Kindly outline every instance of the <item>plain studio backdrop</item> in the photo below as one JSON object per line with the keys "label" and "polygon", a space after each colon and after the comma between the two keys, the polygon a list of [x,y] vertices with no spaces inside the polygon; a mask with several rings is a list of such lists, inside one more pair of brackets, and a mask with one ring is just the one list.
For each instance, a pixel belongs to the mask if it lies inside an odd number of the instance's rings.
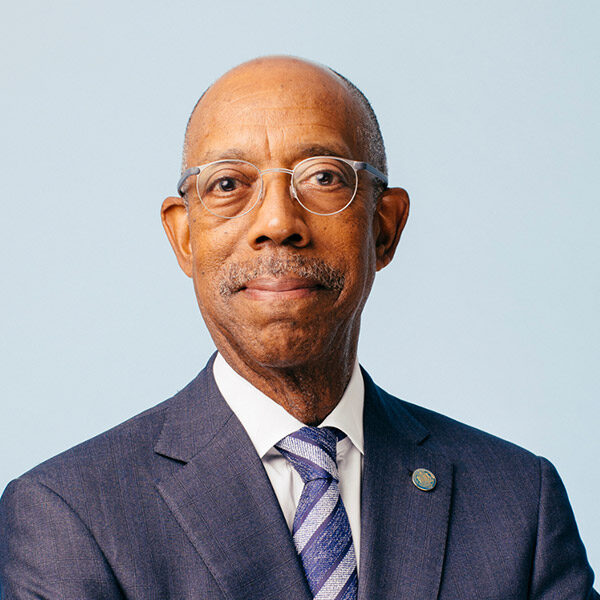
{"label": "plain studio backdrop", "polygon": [[161,200],[176,191],[184,126],[198,95],[225,70],[254,56],[277,53],[292,54],[325,63],[350,78],[366,93],[380,119],[388,154],[391,184],[406,187],[412,199],[411,214],[394,262],[378,275],[363,317],[359,359],[379,384],[408,401],[426,406],[512,441],[552,460],[564,479],[593,568],[600,571],[600,465],[599,350],[600,167],[599,144],[600,3],[593,1],[340,2],[66,1],[49,2],[23,0],[4,4],[0,28],[1,96],[2,289],[0,463],[0,487],[43,460],[110,427],[174,394],[203,367],[214,347],[198,312],[191,283],[180,271],[159,222]]}

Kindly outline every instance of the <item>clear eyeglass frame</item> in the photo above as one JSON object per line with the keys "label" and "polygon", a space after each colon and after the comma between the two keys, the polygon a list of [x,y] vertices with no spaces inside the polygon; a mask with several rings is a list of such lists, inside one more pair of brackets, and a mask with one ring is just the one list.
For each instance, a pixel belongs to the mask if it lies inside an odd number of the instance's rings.
{"label": "clear eyeglass frame", "polygon": [[[310,213],[321,216],[331,216],[339,213],[346,209],[354,200],[358,187],[358,171],[365,170],[378,179],[387,187],[388,181],[387,176],[375,167],[363,161],[359,161],[333,156],[313,156],[300,161],[293,169],[281,168],[271,168],[260,171],[252,162],[236,159],[223,159],[190,168],[184,170],[177,184],[177,192],[185,201],[185,192],[183,186],[189,177],[198,175],[204,170],[219,163],[240,163],[252,166],[257,172],[260,179],[260,188],[256,198],[247,209],[240,213],[232,216],[226,216],[215,213],[205,204],[198,188],[198,177],[196,177],[196,189],[199,199],[206,210],[215,216],[226,219],[233,219],[241,217],[253,210],[263,197],[263,175],[267,173],[278,172],[286,173],[291,175],[290,186],[290,194],[302,207]],[[338,160],[350,166],[354,171],[354,189],[350,198],[344,206],[332,212],[323,213],[308,209],[299,198],[294,183],[294,174],[308,162],[316,159]],[[185,203],[187,208],[187,200]]]}

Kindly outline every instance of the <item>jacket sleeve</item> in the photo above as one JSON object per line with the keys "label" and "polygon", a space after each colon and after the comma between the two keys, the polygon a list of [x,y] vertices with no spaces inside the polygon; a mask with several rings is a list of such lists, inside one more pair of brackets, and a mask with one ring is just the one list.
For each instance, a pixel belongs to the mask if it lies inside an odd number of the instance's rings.
{"label": "jacket sleeve", "polygon": [[94,537],[74,510],[55,492],[43,484],[26,479],[17,479],[9,484],[0,501],[0,596],[2,600],[110,600],[123,598],[116,580]]}
{"label": "jacket sleeve", "polygon": [[533,564],[529,599],[534,600],[596,600],[600,597],[592,588],[594,575],[586,557],[586,552],[578,532],[574,516],[563,484],[554,466],[544,458],[540,458],[540,489],[538,513],[538,524],[536,546]]}

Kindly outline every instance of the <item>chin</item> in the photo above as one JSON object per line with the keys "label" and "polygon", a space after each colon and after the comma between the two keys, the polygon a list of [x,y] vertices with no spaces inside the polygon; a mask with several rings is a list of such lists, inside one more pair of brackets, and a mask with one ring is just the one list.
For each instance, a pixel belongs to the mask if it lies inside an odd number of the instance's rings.
{"label": "chin", "polygon": [[273,332],[263,331],[257,342],[250,346],[246,345],[246,354],[250,356],[259,364],[264,367],[279,368],[291,368],[322,361],[327,356],[326,345],[322,337],[314,332],[303,332],[296,329],[288,332]]}

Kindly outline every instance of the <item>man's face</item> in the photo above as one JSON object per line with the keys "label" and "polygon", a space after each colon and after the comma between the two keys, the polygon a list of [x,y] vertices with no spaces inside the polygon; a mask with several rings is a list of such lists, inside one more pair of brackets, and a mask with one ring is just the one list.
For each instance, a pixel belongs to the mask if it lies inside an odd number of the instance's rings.
{"label": "man's face", "polygon": [[[200,310],[218,349],[232,364],[239,360],[248,365],[285,368],[327,360],[334,353],[355,351],[362,309],[371,289],[376,269],[387,263],[392,256],[383,256],[380,240],[387,237],[373,198],[373,178],[361,171],[357,195],[349,207],[336,215],[322,216],[309,213],[289,195],[290,175],[278,172],[263,174],[263,198],[251,212],[234,220],[214,216],[203,207],[194,191],[193,178],[188,184],[189,214],[177,199],[168,199],[163,206],[164,224],[183,270],[192,277]],[[359,160],[367,159],[356,134],[360,111],[343,86],[333,75],[308,64],[285,60],[247,65],[228,74],[209,90],[193,117],[188,136],[187,167],[225,158],[239,158],[255,164],[260,170],[281,167],[290,169],[309,156],[327,154]]]}

